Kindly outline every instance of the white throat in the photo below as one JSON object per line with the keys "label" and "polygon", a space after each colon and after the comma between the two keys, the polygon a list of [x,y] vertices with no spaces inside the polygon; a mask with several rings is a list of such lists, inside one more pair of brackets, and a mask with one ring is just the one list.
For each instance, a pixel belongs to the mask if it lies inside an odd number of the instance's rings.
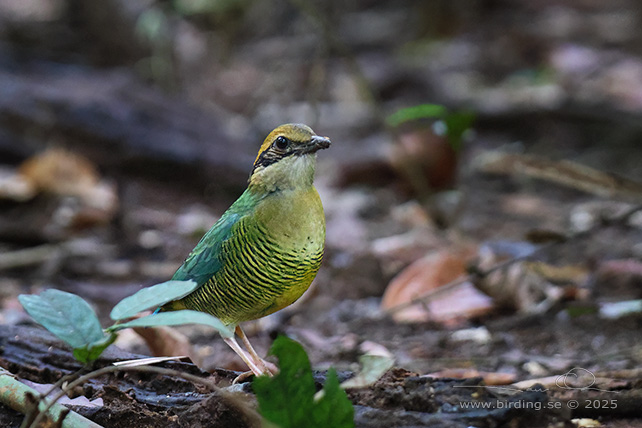
{"label": "white throat", "polygon": [[300,188],[306,188],[312,185],[314,177],[316,160],[316,154],[313,153],[299,156],[296,155],[288,156],[269,166],[256,169],[250,178],[250,186],[259,186],[268,193],[280,190],[292,190]]}

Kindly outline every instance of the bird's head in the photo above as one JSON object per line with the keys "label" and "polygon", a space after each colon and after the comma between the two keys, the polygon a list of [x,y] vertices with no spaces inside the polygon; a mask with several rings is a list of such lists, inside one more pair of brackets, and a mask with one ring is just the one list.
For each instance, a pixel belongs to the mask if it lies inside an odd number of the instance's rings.
{"label": "bird's head", "polygon": [[313,181],[316,157],[316,152],[321,149],[327,149],[330,145],[330,140],[326,137],[317,136],[309,126],[301,124],[285,124],[274,129],[265,139],[258,153],[249,181],[249,186],[260,191],[269,192],[311,186]]}

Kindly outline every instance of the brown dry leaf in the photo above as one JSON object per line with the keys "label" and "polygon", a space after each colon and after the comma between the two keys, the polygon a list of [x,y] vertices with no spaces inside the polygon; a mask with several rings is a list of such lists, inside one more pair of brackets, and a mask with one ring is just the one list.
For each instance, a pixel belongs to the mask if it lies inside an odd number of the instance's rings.
{"label": "brown dry leaf", "polygon": [[413,322],[434,321],[446,323],[482,315],[492,308],[492,304],[489,298],[478,291],[469,283],[463,282],[427,299],[423,302],[395,311],[395,307],[406,304],[427,294],[466,275],[466,270],[468,250],[454,251],[445,250],[437,253],[430,254],[412,263],[392,280],[388,286],[382,300],[382,309],[392,312],[393,319],[398,322]]}
{"label": "brown dry leaf", "polygon": [[28,159],[20,166],[19,173],[40,191],[48,192],[60,195],[81,196],[86,193],[88,189],[93,188],[99,181],[99,175],[94,165],[84,157],[60,148],[51,148]]}
{"label": "brown dry leaf", "polygon": [[481,377],[486,385],[508,385],[513,383],[516,379],[516,375],[511,373],[491,372],[479,371],[475,369],[459,368],[455,368],[451,369],[447,369],[427,374],[425,376],[440,378],[444,378],[442,377],[461,379],[466,378]]}
{"label": "brown dry leaf", "polygon": [[79,155],[60,148],[51,148],[28,159],[18,168],[18,176],[32,187],[35,192],[43,192],[63,196],[70,196],[76,198],[79,203],[75,201],[64,201],[54,214],[54,221],[57,227],[80,229],[85,227],[108,222],[116,212],[118,200],[114,185],[101,180],[97,170],[93,163]]}
{"label": "brown dry leaf", "polygon": [[188,338],[177,330],[169,327],[155,327],[151,328],[135,328],[133,329],[138,335],[142,337],[153,355],[156,356],[187,356],[197,365],[202,365],[202,359],[194,349],[191,344]]}
{"label": "brown dry leaf", "polygon": [[450,188],[454,184],[457,168],[457,153],[448,142],[446,138],[437,135],[429,128],[408,131],[399,135],[395,145],[391,147],[389,156],[390,162],[399,175],[409,184],[411,189],[418,195],[424,196],[436,191]]}
{"label": "brown dry leaf", "polygon": [[387,288],[382,300],[382,305],[383,309],[388,309],[417,297],[428,291],[450,282],[466,274],[466,263],[462,255],[448,251],[442,251],[440,252],[432,253],[412,263],[397,275],[391,282]]}
{"label": "brown dry leaf", "polygon": [[[546,311],[554,304],[564,298],[582,299],[588,296],[588,290],[580,287],[588,281],[589,273],[586,268],[573,265],[561,266],[555,266],[541,262],[519,261],[493,271],[489,274],[477,277],[473,282],[476,287],[487,295],[492,297],[497,305],[528,313],[541,313]],[[485,245],[480,249],[477,267],[478,271],[484,272],[515,256],[510,254],[503,254],[495,249],[490,245]]]}

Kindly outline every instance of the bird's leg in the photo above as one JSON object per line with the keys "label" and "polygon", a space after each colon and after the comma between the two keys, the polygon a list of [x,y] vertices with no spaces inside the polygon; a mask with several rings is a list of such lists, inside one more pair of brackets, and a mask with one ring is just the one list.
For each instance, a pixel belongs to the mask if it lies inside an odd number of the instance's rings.
{"label": "bird's leg", "polygon": [[253,373],[257,376],[263,375],[265,371],[258,367],[250,355],[247,354],[239,345],[234,337],[224,338],[225,343],[227,343],[242,359],[247,365]]}
{"label": "bird's leg", "polygon": [[235,331],[235,332],[241,339],[250,355],[258,367],[264,370],[263,373],[270,375],[276,374],[278,372],[278,368],[273,364],[261,358],[254,349],[249,340],[240,326],[241,325],[237,325]]}

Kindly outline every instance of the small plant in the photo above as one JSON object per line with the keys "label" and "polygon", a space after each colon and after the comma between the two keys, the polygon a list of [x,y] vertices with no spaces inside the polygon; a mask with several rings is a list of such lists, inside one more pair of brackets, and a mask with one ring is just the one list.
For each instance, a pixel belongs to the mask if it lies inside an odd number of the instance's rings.
{"label": "small plant", "polygon": [[[211,326],[224,337],[232,337],[235,333],[217,318],[202,312],[184,310],[152,314],[124,322],[143,311],[157,308],[170,301],[182,298],[196,289],[198,285],[192,281],[170,281],[142,289],[119,302],[109,314],[115,324],[102,330],[96,313],[86,301],[74,294],[54,289],[45,290],[39,295],[20,295],[19,300],[27,312],[38,322],[73,349],[73,357],[85,364],[92,364],[116,338],[118,331],[126,328],[189,324],[203,324]],[[393,365],[392,356],[367,354],[361,357],[362,371],[341,385],[334,369],[329,369],[323,390],[317,392],[308,356],[300,344],[284,336],[279,336],[273,344],[270,353],[278,358],[280,371],[275,377],[261,376],[256,378],[252,384],[259,404],[259,412],[265,420],[280,428],[306,427],[311,428],[354,428],[354,409],[343,389],[366,386],[374,382]]]}
{"label": "small plant", "polygon": [[403,108],[388,116],[387,120],[387,124],[392,127],[397,127],[406,122],[424,119],[434,119],[433,129],[437,134],[446,136],[451,146],[457,151],[459,150],[466,133],[470,131],[472,125],[475,119],[475,114],[468,111],[452,111],[442,105],[436,104],[422,104],[420,105]]}
{"label": "small plant", "polygon": [[95,312],[87,302],[77,295],[54,289],[46,290],[39,295],[19,295],[19,300],[27,312],[39,323],[72,348],[74,357],[79,361],[85,364],[95,361],[116,338],[116,332],[125,328],[188,324],[192,323],[209,325],[215,329],[224,337],[233,337],[233,331],[216,318],[205,313],[188,310],[154,314],[123,323],[122,320],[130,318],[143,311],[156,308],[167,302],[184,297],[199,286],[193,281],[170,281],[145,288],[119,302],[113,309],[110,315],[115,324],[103,330]]}
{"label": "small plant", "polygon": [[327,373],[326,382],[320,394],[316,394],[315,383],[308,357],[301,345],[285,336],[279,336],[272,345],[270,353],[278,358],[280,371],[275,377],[262,376],[255,379],[252,386],[258,401],[260,414],[268,421],[281,428],[298,428],[302,427],[313,428],[349,428],[354,427],[354,409],[345,392],[341,387],[335,371],[331,368]]}

